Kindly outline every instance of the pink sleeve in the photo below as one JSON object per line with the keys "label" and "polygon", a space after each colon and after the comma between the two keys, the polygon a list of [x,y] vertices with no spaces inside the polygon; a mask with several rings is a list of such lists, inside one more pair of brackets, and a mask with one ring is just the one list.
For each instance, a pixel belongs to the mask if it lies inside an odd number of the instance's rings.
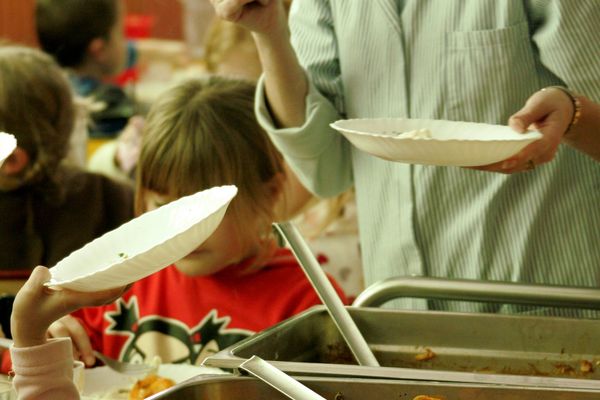
{"label": "pink sleeve", "polygon": [[20,348],[10,347],[15,376],[13,382],[20,400],[37,399],[35,400],[56,399],[72,400],[81,398],[73,382],[73,360],[71,340],[67,337],[57,339],[50,339],[46,344],[30,347]]}

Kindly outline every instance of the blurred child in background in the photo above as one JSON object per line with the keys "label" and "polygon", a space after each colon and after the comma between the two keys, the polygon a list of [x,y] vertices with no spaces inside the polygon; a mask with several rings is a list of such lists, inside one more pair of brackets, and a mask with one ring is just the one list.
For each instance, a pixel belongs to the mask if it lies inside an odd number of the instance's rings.
{"label": "blurred child in background", "polygon": [[102,154],[89,169],[125,183],[132,185],[135,164],[139,155],[139,145],[143,123],[143,117],[136,115],[136,105],[132,98],[119,86],[112,81],[121,72],[137,63],[138,53],[136,43],[127,41],[124,35],[125,6],[122,0],[36,0],[35,18],[38,40],[43,50],[54,57],[57,62],[68,72],[69,79],[77,96],[85,100],[88,106],[88,118],[79,121],[79,125],[84,126],[86,135],[102,143],[99,147],[107,147]]}
{"label": "blurred child in background", "polygon": [[[108,306],[84,309],[60,320],[49,328],[52,336],[71,336],[83,361],[90,365],[94,363],[93,348],[111,357],[130,362],[150,360],[157,354],[165,362],[200,364],[206,356],[319,303],[317,295],[289,250],[280,247],[271,227],[272,222],[279,219],[296,200],[289,193],[286,185],[288,178],[282,158],[258,124],[253,111],[255,85],[247,82],[216,77],[200,80],[192,80],[167,91],[150,111],[144,133],[137,180],[136,207],[139,212],[151,210],[180,197],[215,186],[235,184],[239,189],[220,225],[212,236],[196,250],[180,261],[138,282],[117,302]],[[339,294],[345,302],[344,294],[336,285]]]}
{"label": "blurred child in background", "polygon": [[115,137],[123,130],[134,113],[134,103],[120,87],[107,81],[112,77],[124,69],[127,63],[128,51],[127,43],[124,37],[124,8],[121,0],[37,0],[35,16],[38,39],[42,49],[54,57],[61,66],[69,71],[69,78],[77,94],[85,98],[93,98],[95,102],[100,103],[100,108],[92,113],[93,122],[89,132],[91,137]]}
{"label": "blurred child in background", "polygon": [[133,195],[132,190],[101,176],[85,172],[63,163],[68,147],[74,121],[74,109],[72,93],[69,84],[58,65],[48,56],[37,50],[18,46],[0,45],[0,130],[13,134],[17,140],[17,148],[0,168],[0,269],[21,269],[30,270],[37,265],[53,265],[73,251],[95,238],[129,220],[133,214]]}

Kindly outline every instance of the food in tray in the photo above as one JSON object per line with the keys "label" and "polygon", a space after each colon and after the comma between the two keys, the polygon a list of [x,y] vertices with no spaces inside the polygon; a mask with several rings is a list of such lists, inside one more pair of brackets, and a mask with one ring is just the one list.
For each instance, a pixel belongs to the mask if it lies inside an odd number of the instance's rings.
{"label": "food in tray", "polygon": [[587,360],[581,360],[580,363],[580,372],[584,373],[592,373],[594,372],[593,363]]}
{"label": "food in tray", "polygon": [[153,395],[163,391],[175,385],[174,381],[168,378],[161,377],[155,374],[150,374],[144,378],[137,381],[131,389],[129,393],[129,400],[142,400]]}
{"label": "food in tray", "polygon": [[445,397],[433,396],[423,395],[419,395],[415,397],[414,396],[413,400],[446,400]]}
{"label": "food in tray", "polygon": [[[117,372],[105,366],[92,368],[86,369],[86,386],[83,393],[82,400],[129,400],[136,397],[129,397],[134,385],[141,386],[137,381],[149,375],[125,375]],[[151,361],[146,361],[147,364],[157,367],[155,371],[151,372],[161,378],[170,379],[176,385],[186,380],[199,375],[232,375],[220,369],[188,364],[180,364],[162,363],[160,357],[154,356]]]}
{"label": "food in tray", "polygon": [[554,364],[555,374],[561,376],[584,376],[594,372],[594,367],[592,362],[584,359],[579,361],[579,367],[578,367],[564,363],[560,363]]}
{"label": "food in tray", "polygon": [[427,348],[425,348],[425,351],[416,355],[415,356],[415,360],[418,361],[425,361],[430,360],[436,357],[436,355],[431,349]]}

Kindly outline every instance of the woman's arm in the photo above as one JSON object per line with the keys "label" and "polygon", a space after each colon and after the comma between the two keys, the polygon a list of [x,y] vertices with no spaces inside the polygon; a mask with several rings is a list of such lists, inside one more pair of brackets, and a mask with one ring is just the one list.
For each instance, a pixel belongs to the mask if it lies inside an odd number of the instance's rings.
{"label": "woman's arm", "polygon": [[301,126],[305,119],[305,100],[308,90],[307,79],[303,70],[289,41],[289,32],[286,24],[286,30],[274,35],[255,33],[254,35],[263,69],[264,75],[265,92],[270,110],[275,122],[280,128]]}
{"label": "woman's arm", "polygon": [[238,24],[251,31],[255,40],[263,70],[266,97],[274,121],[280,128],[301,126],[304,121],[305,115],[305,99],[308,89],[307,79],[290,42],[290,36],[287,21],[287,15],[282,0],[232,0],[226,1],[212,0],[217,15],[221,18]]}
{"label": "woman's arm", "polygon": [[564,137],[563,142],[588,155],[600,162],[600,104],[594,102],[583,96],[578,96],[581,103],[581,115],[578,124],[572,127]]}
{"label": "woman's arm", "polygon": [[347,190],[353,183],[351,163],[351,145],[338,133],[328,125],[342,117],[343,97],[335,32],[331,11],[327,0],[304,0],[292,3],[290,18],[293,33],[291,41],[282,0],[212,0],[217,13],[220,17],[241,25],[253,32],[264,72],[257,89],[256,113],[259,123],[267,132],[276,146],[305,187],[312,193],[321,197],[335,196]]}

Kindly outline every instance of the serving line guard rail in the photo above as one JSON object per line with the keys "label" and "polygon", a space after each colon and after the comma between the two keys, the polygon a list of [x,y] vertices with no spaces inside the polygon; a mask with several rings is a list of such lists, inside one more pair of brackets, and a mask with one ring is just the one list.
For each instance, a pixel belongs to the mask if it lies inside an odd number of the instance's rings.
{"label": "serving line guard rail", "polygon": [[408,277],[394,277],[373,284],[360,293],[354,301],[353,306],[360,307],[378,307],[391,300],[403,297],[450,300],[477,301],[485,302],[557,307],[566,307],[600,309],[600,289],[576,287],[538,285],[496,281],[485,281],[450,279],[412,276]]}

